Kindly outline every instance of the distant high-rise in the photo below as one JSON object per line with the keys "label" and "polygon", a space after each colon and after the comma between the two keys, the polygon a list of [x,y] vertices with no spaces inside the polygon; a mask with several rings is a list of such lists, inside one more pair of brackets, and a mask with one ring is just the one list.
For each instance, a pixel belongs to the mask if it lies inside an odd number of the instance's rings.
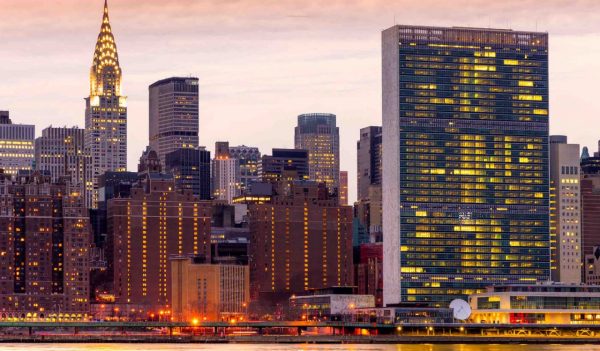
{"label": "distant high-rise", "polygon": [[215,145],[215,156],[213,160],[212,172],[213,186],[213,193],[214,199],[224,201],[231,204],[234,198],[240,195],[240,171],[238,159],[231,157],[228,142],[217,142]]}
{"label": "distant high-rise", "polygon": [[261,155],[259,149],[256,147],[250,147],[242,145],[242,146],[229,147],[230,156],[238,160],[240,171],[240,190],[242,193],[246,191],[251,183],[260,181],[259,172],[259,164],[261,160]]}
{"label": "distant high-rise", "polygon": [[203,147],[198,149],[184,148],[178,149],[166,154],[165,161],[165,171],[174,175],[176,185],[180,190],[189,189],[203,200],[211,200],[210,182],[211,178],[210,172],[211,160],[210,152]]}
{"label": "distant high-rise", "polygon": [[105,0],[103,18],[94,53],[93,61],[90,73],[90,96],[86,99],[85,142],[86,151],[90,157],[90,162],[86,171],[87,182],[86,186],[91,195],[91,207],[96,209],[98,200],[98,177],[106,171],[114,171],[121,172],[126,171],[127,163],[127,112],[126,97],[122,95],[121,83],[122,74],[115,41],[109,20],[108,7]]}
{"label": "distant high-rise", "polygon": [[284,174],[295,174],[294,179],[297,180],[308,180],[309,176],[308,155],[308,151],[301,149],[273,149],[271,156],[267,155],[263,155],[261,165],[260,171],[259,171],[262,181],[269,182],[276,182],[284,180]]}
{"label": "distant high-rise", "polygon": [[339,182],[339,188],[338,195],[341,207],[342,206],[347,206],[348,204],[348,172],[346,171],[340,171]]}
{"label": "distant high-rise", "polygon": [[13,124],[9,116],[9,111],[0,111],[0,169],[4,169],[4,173],[15,175],[21,170],[32,170],[35,158],[34,151],[35,125]]}
{"label": "distant high-rise", "polygon": [[495,284],[517,284],[542,282],[550,279],[550,258],[548,136],[548,34],[507,30],[410,26],[398,25],[383,31],[382,69],[383,89],[383,180],[384,304],[414,302],[445,306],[453,299],[484,291],[487,286]]}
{"label": "distant high-rise", "polygon": [[340,166],[339,157],[339,129],[336,125],[336,115],[332,114],[317,113],[298,115],[298,125],[295,129],[295,149],[307,149],[309,153],[309,176],[310,180],[325,183],[331,192],[335,191],[338,187]]}
{"label": "distant high-rise", "polygon": [[552,260],[552,280],[556,282],[578,284],[582,282],[582,271],[581,212],[580,183],[580,157],[578,144],[567,144],[567,136],[550,136],[550,187],[552,200],[550,207],[550,225]]}
{"label": "distant high-rise", "polygon": [[[83,192],[85,184],[85,168],[89,160],[85,152],[84,141],[84,130],[76,127],[69,128],[65,127],[53,127],[51,126],[44,129],[41,137],[36,138],[35,143],[35,165],[37,170],[48,171],[53,182],[57,182],[60,178],[67,177],[72,185],[81,187]],[[86,200],[90,200],[91,193],[89,194],[84,194]],[[86,206],[90,207],[91,203],[86,202]]]}
{"label": "distant high-rise", "polygon": [[163,166],[165,166],[165,159],[167,154],[178,149],[187,148],[194,149],[198,147],[199,113],[198,78],[190,77],[186,78],[178,77],[173,77],[154,82],[149,88],[149,146],[156,151]]}
{"label": "distant high-rise", "polygon": [[368,188],[372,185],[380,185],[382,177],[382,167],[381,163],[382,155],[382,128],[378,126],[371,126],[360,129],[360,138],[357,144],[357,196],[358,200],[366,198],[369,192]]}

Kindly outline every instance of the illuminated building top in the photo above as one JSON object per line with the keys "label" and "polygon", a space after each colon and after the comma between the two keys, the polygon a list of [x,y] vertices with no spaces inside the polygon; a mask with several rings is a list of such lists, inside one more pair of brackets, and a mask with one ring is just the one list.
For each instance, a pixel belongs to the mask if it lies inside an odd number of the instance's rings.
{"label": "illuminated building top", "polygon": [[90,73],[90,93],[91,97],[112,95],[117,96],[121,96],[121,79],[122,73],[119,62],[116,44],[111,28],[109,18],[107,1],[105,0],[102,24],[95,48],[93,62]]}

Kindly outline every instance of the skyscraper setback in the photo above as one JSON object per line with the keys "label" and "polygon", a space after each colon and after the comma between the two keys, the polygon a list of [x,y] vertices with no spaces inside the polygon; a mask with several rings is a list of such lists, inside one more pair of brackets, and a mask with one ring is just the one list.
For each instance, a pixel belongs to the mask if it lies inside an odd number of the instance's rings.
{"label": "skyscraper setback", "polygon": [[309,154],[309,172],[310,180],[325,183],[330,192],[337,190],[339,183],[340,164],[339,157],[339,129],[336,125],[336,115],[323,113],[313,113],[298,116],[298,124],[295,130],[295,149],[306,149]]}
{"label": "skyscraper setback", "polygon": [[154,82],[149,88],[149,146],[156,151],[164,168],[165,160],[167,154],[181,148],[198,148],[199,113],[198,78],[190,77],[186,78],[180,77],[173,77]]}
{"label": "skyscraper setback", "polygon": [[417,302],[445,305],[452,299],[483,291],[485,286],[496,283],[509,284],[547,281],[550,277],[548,135],[548,35],[544,33],[522,32],[508,30],[403,26],[395,26],[383,32],[383,150],[384,303]]}
{"label": "skyscraper setback", "polygon": [[98,198],[98,176],[107,171],[126,171],[127,163],[127,112],[126,97],[122,95],[122,71],[120,65],[115,41],[109,20],[108,7],[105,0],[102,24],[95,48],[92,66],[90,72],[90,96],[86,99],[85,142],[86,151],[90,157],[90,162],[87,168],[87,179],[86,187],[91,194],[91,207],[96,209]]}

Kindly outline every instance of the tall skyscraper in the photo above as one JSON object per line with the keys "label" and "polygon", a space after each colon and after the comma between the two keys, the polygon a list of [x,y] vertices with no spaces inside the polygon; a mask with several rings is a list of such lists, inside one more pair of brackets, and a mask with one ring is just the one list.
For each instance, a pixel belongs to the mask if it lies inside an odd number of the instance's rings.
{"label": "tall skyscraper", "polygon": [[259,164],[261,161],[261,155],[259,149],[256,147],[250,147],[243,145],[241,146],[229,147],[230,156],[238,160],[240,171],[240,190],[243,194],[248,188],[251,183],[260,181],[259,172]]}
{"label": "tall skyscraper", "polygon": [[199,113],[198,78],[190,77],[186,78],[178,77],[173,77],[154,82],[149,88],[149,146],[156,151],[164,168],[167,154],[178,149],[185,148],[194,149],[198,147]]}
{"label": "tall skyscraper", "polygon": [[384,303],[416,302],[445,306],[452,299],[483,291],[490,283],[512,284],[548,281],[550,276],[548,133],[548,35],[544,33],[520,32],[509,30],[404,26],[395,26],[383,32],[383,165]]}
{"label": "tall skyscraper", "polygon": [[90,242],[88,212],[78,188],[73,188],[67,183],[52,183],[50,177],[39,171],[22,173],[12,181],[6,174],[0,175],[0,247],[2,251],[0,255],[0,306],[3,316],[20,318],[24,315],[35,315],[41,318],[50,318],[68,320],[81,320],[89,317],[89,268],[88,253]]}
{"label": "tall skyscraper", "polygon": [[214,199],[224,201],[231,204],[234,198],[240,195],[240,169],[238,159],[231,157],[228,142],[217,142],[215,145],[215,157],[213,160],[212,174],[213,182],[213,193]]}
{"label": "tall skyscraper", "polygon": [[211,194],[210,185],[211,175],[210,171],[211,163],[210,152],[203,147],[195,149],[187,148],[178,149],[166,154],[165,161],[166,172],[174,175],[176,186],[180,189],[189,189],[203,200],[211,200]]}
{"label": "tall skyscraper", "polygon": [[308,181],[283,181],[275,184],[275,194],[269,203],[255,203],[249,205],[250,244],[249,249],[251,292],[252,298],[264,301],[276,301],[281,298],[288,298],[293,294],[302,294],[309,290],[337,286],[349,286],[353,284],[352,263],[352,207],[339,205],[339,199],[335,196],[331,196],[324,184]]}
{"label": "tall skyscraper", "polygon": [[4,169],[4,173],[15,175],[21,170],[31,170],[34,162],[34,149],[35,125],[13,124],[8,111],[0,111],[0,169]]}
{"label": "tall skyscraper", "polygon": [[551,192],[550,213],[550,225],[552,260],[552,281],[571,284],[580,284],[582,279],[581,205],[580,188],[580,148],[578,144],[567,144],[567,136],[550,136],[550,188]]}
{"label": "tall skyscraper", "polygon": [[371,126],[360,129],[360,138],[357,144],[357,196],[358,200],[366,198],[369,192],[368,188],[372,185],[381,185],[382,173],[382,167],[381,163],[382,155],[382,128],[378,126]]}
{"label": "tall skyscraper", "polygon": [[171,289],[171,265],[168,259],[172,256],[184,256],[188,255],[203,256],[210,263],[211,202],[201,201],[188,190],[178,191],[172,176],[161,172],[160,162],[156,153],[148,148],[140,159],[140,165],[138,169],[139,183],[131,188],[129,197],[108,199],[108,235],[113,254],[114,291],[119,304],[142,306],[147,311],[163,309],[170,305]]}
{"label": "tall skyscraper", "polygon": [[309,170],[310,180],[325,183],[331,192],[337,189],[339,184],[339,173],[340,169],[339,152],[339,129],[336,125],[336,115],[332,114],[317,113],[298,115],[298,125],[295,129],[295,149],[307,149],[309,153]]}
{"label": "tall skyscraper", "polygon": [[[72,185],[81,187],[82,193],[85,188],[85,166],[90,161],[85,152],[84,141],[84,130],[76,127],[69,128],[65,127],[50,127],[45,128],[42,132],[42,136],[35,139],[35,165],[37,170],[50,172],[50,175],[53,182],[57,182],[60,178],[67,177]],[[87,201],[91,195],[83,193]],[[91,203],[86,203],[87,207],[91,206]]]}
{"label": "tall skyscraper", "polygon": [[122,95],[122,73],[118,57],[117,48],[109,20],[108,7],[105,0],[103,18],[94,53],[93,61],[90,73],[90,96],[86,99],[85,142],[86,151],[90,157],[90,162],[87,168],[87,182],[86,186],[91,195],[91,207],[96,209],[98,200],[98,177],[106,171],[115,171],[119,172],[126,171],[127,163],[127,112],[126,97]]}
{"label": "tall skyscraper", "polygon": [[294,180],[309,180],[308,152],[307,150],[299,149],[273,149],[271,156],[267,155],[263,155],[260,169],[259,171],[262,181],[267,182],[276,182],[284,180],[284,173],[295,174]]}

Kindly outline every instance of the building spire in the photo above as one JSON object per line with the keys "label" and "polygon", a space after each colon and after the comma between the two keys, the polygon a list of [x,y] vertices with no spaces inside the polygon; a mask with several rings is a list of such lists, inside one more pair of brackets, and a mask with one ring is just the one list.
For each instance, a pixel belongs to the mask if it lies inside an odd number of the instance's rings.
{"label": "building spire", "polygon": [[[108,5],[107,0],[105,0],[103,14],[102,22],[95,49],[90,75],[90,95],[94,96],[98,96],[106,94],[113,94],[120,97],[121,91],[121,73],[116,44],[112,31],[109,18]],[[103,84],[109,72],[111,76],[115,76],[111,80],[111,84]]]}

